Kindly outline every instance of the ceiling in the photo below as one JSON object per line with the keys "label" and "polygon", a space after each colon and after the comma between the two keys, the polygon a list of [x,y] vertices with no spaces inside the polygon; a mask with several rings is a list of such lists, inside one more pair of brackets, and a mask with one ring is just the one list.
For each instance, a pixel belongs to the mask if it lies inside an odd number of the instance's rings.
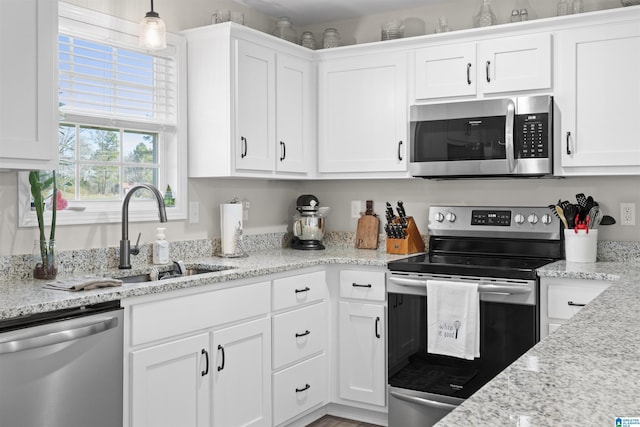
{"label": "ceiling", "polygon": [[295,25],[300,26],[354,18],[390,11],[418,7],[443,2],[447,0],[234,0],[237,2],[274,17],[285,16],[289,17]]}

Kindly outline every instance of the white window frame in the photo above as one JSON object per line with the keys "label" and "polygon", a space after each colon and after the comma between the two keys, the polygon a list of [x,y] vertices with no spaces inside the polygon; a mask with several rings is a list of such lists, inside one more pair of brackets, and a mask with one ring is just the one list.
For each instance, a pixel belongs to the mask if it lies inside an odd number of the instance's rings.
{"label": "white window frame", "polygon": [[[165,138],[159,145],[158,157],[160,164],[158,180],[158,188],[163,194],[168,182],[171,186],[175,200],[175,206],[166,208],[168,220],[183,220],[187,218],[188,195],[187,164],[187,82],[186,39],[182,36],[168,33],[166,53],[174,55],[177,75],[177,97],[176,129],[175,133],[160,133],[160,139]],[[138,33],[138,23],[133,22],[76,6],[65,2],[59,2],[59,31],[76,37],[96,40],[130,49],[137,49]],[[103,202],[87,201],[69,201],[69,209],[57,211],[57,225],[111,223],[119,223],[122,219],[122,201]],[[35,212],[30,209],[31,198],[27,172],[20,172],[18,176],[18,214],[20,227],[34,227],[38,225]],[[154,199],[138,200],[133,199],[129,207],[129,221],[158,221],[158,206]],[[114,122],[103,118],[86,124],[109,127],[138,128],[137,124],[120,121]],[[74,116],[69,115],[59,121],[79,123]],[[45,210],[45,225],[50,223],[51,214]],[[139,190],[141,194],[145,192],[151,195],[145,190]]]}

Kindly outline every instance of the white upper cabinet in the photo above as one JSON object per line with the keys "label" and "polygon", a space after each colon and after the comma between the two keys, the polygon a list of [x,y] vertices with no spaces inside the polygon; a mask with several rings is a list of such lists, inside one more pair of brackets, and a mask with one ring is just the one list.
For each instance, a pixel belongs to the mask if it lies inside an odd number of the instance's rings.
{"label": "white upper cabinet", "polygon": [[640,20],[582,27],[558,32],[558,54],[556,102],[561,130],[556,133],[556,159],[560,159],[560,175],[608,175],[640,173],[640,146],[637,139],[637,121],[640,107]]}
{"label": "white upper cabinet", "polygon": [[361,174],[372,173],[399,172],[398,176],[407,176],[407,146],[408,124],[407,79],[407,55],[404,51],[323,60],[319,65],[319,135],[318,150],[320,174],[341,173],[352,173]]}
{"label": "white upper cabinet", "polygon": [[551,33],[506,37],[482,41],[433,46],[415,50],[415,100],[427,100],[437,98],[472,96],[479,96],[498,93],[547,89],[551,88]]}
{"label": "white upper cabinet", "polygon": [[188,75],[189,177],[223,177],[227,176],[299,178],[309,172],[313,139],[314,102],[312,89],[315,82],[312,74],[311,59],[312,51],[233,23],[226,23],[190,29],[184,32],[188,42]]}
{"label": "white upper cabinet", "polygon": [[235,142],[235,161],[236,169],[270,171],[274,170],[275,136],[275,129],[274,122],[276,101],[275,96],[275,51],[240,39],[235,41],[236,64],[234,89],[235,93],[236,117]]}
{"label": "white upper cabinet", "polygon": [[57,25],[58,19],[57,0],[2,0],[0,4],[0,54],[3,63],[0,67],[0,169],[53,169],[57,167],[58,159],[58,145],[57,130],[58,122],[57,87]]}
{"label": "white upper cabinet", "polygon": [[316,114],[314,108],[312,112],[312,98],[311,81],[312,71],[310,62],[285,54],[278,54],[276,62],[276,116],[277,150],[276,170],[280,172],[305,173],[309,171],[309,161],[312,149],[311,145],[312,137],[312,114]]}

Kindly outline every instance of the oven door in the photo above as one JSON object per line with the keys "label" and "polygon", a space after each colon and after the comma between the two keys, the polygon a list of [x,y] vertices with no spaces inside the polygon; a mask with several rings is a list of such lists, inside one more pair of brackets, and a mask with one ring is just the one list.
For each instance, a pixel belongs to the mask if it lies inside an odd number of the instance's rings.
{"label": "oven door", "polygon": [[[534,345],[539,339],[537,295],[537,281],[525,280],[506,280],[485,278],[419,274],[394,273],[388,273],[387,283],[388,303],[388,371],[390,425],[415,426],[431,425],[475,392]],[[429,279],[460,281],[478,281],[480,294],[480,358],[469,360],[427,353],[427,311],[426,284]],[[420,420],[412,424],[411,418]]]}

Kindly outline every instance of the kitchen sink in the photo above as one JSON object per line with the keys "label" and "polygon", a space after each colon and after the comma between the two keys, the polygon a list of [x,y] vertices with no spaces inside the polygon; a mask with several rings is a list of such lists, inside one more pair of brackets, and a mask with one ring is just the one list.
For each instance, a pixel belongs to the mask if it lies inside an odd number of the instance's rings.
{"label": "kitchen sink", "polygon": [[135,283],[148,282],[156,280],[164,280],[181,277],[190,276],[209,273],[223,271],[235,268],[235,267],[222,266],[218,265],[211,265],[213,266],[199,267],[190,267],[185,269],[183,275],[174,270],[161,272],[153,272],[121,277],[117,278],[123,281],[123,283]]}

